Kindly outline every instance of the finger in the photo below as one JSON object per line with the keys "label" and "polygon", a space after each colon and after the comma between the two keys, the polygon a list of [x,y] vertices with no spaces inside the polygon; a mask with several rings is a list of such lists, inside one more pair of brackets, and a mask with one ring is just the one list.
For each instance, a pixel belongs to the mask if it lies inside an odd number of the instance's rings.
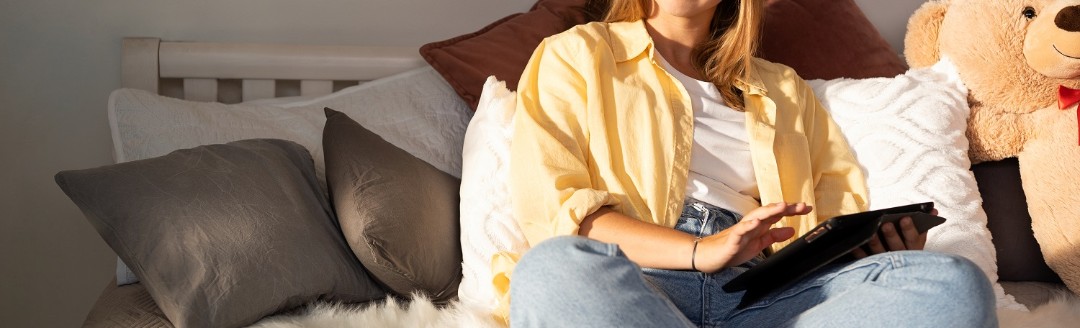
{"label": "finger", "polygon": [[875,234],[867,244],[869,246],[871,254],[875,254],[882,253],[886,252],[886,251],[880,240],[879,236],[875,232]]}
{"label": "finger", "polygon": [[764,224],[759,220],[753,219],[746,219],[728,228],[728,237],[725,243],[734,246],[738,246],[746,243],[751,240],[760,236],[762,232],[754,230],[766,231],[764,230],[769,226]]}
{"label": "finger", "polygon": [[936,216],[938,216],[938,212],[939,213],[937,209],[931,209],[931,210],[930,214]]}
{"label": "finger", "polygon": [[881,235],[884,237],[886,245],[890,251],[906,250],[907,248],[903,240],[900,235],[896,230],[894,224],[890,222],[887,222],[881,225]]}
{"label": "finger", "polygon": [[751,220],[743,225],[747,228],[746,229],[742,236],[741,242],[745,244],[750,242],[756,239],[765,237],[769,237],[771,233],[771,225],[767,221],[755,220]]}
{"label": "finger", "polygon": [[761,248],[763,249],[768,246],[776,242],[786,240],[792,238],[795,234],[794,228],[786,227],[776,228],[771,229],[759,239]]}
{"label": "finger", "polygon": [[921,249],[922,244],[919,244],[919,233],[913,222],[912,218],[906,217],[900,220],[900,225],[902,234],[907,247],[907,249],[916,250]]}
{"label": "finger", "polygon": [[795,203],[787,205],[784,209],[783,216],[803,215],[807,214],[812,210],[812,206],[807,204],[804,202],[798,202],[800,203]]}
{"label": "finger", "polygon": [[913,248],[919,250],[923,250],[925,247],[927,240],[927,233],[923,233],[919,235],[917,239],[917,248]]}
{"label": "finger", "polygon": [[756,238],[762,248],[782,240],[786,240],[794,236],[795,233],[794,228],[783,227],[770,229],[771,225],[766,221],[758,220],[745,220],[736,226],[742,226],[736,229],[736,235],[740,236],[739,242],[745,245]]}
{"label": "finger", "polygon": [[785,227],[783,228],[777,228],[771,229],[766,233],[756,239],[756,243],[747,246],[743,251],[751,251],[754,253],[758,253],[767,248],[774,243],[791,238],[795,233],[794,228]]}
{"label": "finger", "polygon": [[852,251],[852,255],[857,259],[859,259],[864,258],[868,256],[867,253],[860,248],[856,248]]}
{"label": "finger", "polygon": [[785,211],[788,204],[784,203],[771,203],[773,204],[766,205],[753,210],[749,213],[748,213],[744,219],[744,221],[750,219],[759,220],[763,220],[781,214]]}
{"label": "finger", "polygon": [[813,207],[803,202],[790,204],[784,203],[776,203],[765,206],[754,212],[752,212],[753,216],[749,215],[747,217],[763,221],[767,224],[770,225],[774,224],[784,217],[788,216],[803,215],[808,214],[812,209]]}

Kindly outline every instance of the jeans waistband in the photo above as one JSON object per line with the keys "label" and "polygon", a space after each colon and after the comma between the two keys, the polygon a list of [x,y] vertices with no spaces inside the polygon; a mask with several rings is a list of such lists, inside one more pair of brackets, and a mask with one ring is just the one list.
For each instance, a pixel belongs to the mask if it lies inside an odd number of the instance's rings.
{"label": "jeans waistband", "polygon": [[679,219],[675,227],[678,230],[698,236],[705,236],[714,234],[733,225],[738,222],[742,216],[732,211],[692,198],[688,198],[684,201],[684,205]]}
{"label": "jeans waistband", "polygon": [[693,216],[702,217],[709,214],[714,214],[723,215],[735,218],[736,222],[742,218],[742,215],[726,209],[689,197],[684,200],[684,204],[681,216]]}

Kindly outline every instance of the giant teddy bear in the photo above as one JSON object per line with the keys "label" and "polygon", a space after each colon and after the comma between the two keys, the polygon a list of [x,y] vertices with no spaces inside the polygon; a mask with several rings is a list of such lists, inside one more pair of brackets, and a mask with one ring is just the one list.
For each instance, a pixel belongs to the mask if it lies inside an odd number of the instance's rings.
{"label": "giant teddy bear", "polygon": [[1080,294],[1080,127],[1077,114],[1077,102],[1080,96],[1080,63],[1080,0],[933,0],[924,4],[911,18],[905,42],[905,54],[911,67],[926,67],[946,57],[955,64],[961,79],[968,88],[972,113],[967,132],[972,162],[990,161],[1017,156],[1034,233],[1047,263],[1074,293]]}

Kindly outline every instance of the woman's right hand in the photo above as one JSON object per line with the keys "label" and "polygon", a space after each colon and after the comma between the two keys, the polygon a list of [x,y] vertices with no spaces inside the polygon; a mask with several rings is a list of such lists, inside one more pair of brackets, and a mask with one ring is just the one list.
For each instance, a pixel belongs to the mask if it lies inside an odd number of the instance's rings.
{"label": "woman's right hand", "polygon": [[696,268],[700,271],[708,273],[716,272],[727,267],[740,264],[750,260],[773,243],[789,239],[794,236],[795,230],[789,227],[779,228],[769,228],[783,217],[808,214],[812,210],[811,206],[804,203],[791,204],[781,203],[775,203],[752,210],[738,223],[716,234],[704,238],[700,240],[693,258]]}

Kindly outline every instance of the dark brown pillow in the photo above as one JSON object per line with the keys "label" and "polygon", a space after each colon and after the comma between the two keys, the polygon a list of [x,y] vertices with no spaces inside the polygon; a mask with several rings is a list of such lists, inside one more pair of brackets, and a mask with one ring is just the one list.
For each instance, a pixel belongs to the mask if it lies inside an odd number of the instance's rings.
{"label": "dark brown pillow", "polygon": [[[893,76],[904,72],[907,68],[898,55],[883,38],[853,0],[768,0],[760,57],[791,66],[805,79],[830,79],[840,77],[859,78]],[[518,80],[533,51],[545,37],[559,33],[575,25],[601,19],[607,4],[607,0],[539,0],[529,12],[507,16],[475,32],[422,46],[420,52],[427,62],[434,67],[465,101],[475,110],[485,80],[490,74],[507,83],[509,90],[516,90]]]}
{"label": "dark brown pillow", "polygon": [[972,167],[983,202],[983,206],[988,218],[988,226],[996,250],[999,280],[1004,281],[1037,281],[1055,283],[1062,283],[1060,277],[1047,266],[1031,227],[1031,218],[1027,210],[1026,198],[1022,186],[1017,158],[1009,158],[1001,161],[979,163]]}
{"label": "dark brown pillow", "polygon": [[322,195],[310,155],[304,147],[290,141],[261,139],[206,146],[176,151],[160,157],[83,170],[59,172],[55,181],[77,205],[107,243],[134,272],[166,317],[177,327],[235,327],[249,325],[268,315],[318,300],[362,302],[385,297],[385,291],[368,277],[360,263],[351,253],[339,229],[328,200]]}
{"label": "dark brown pillow", "polygon": [[323,140],[327,181],[331,197],[343,232],[353,252],[375,279],[397,294],[406,296],[419,291],[437,302],[445,302],[456,296],[461,276],[461,255],[458,213],[460,180],[401,150],[365,128],[344,114],[327,108]]}
{"label": "dark brown pillow", "polygon": [[905,72],[907,68],[897,53],[885,40],[853,0],[768,0],[759,57],[790,66],[804,79],[832,79],[842,77],[852,78],[891,77]]}
{"label": "dark brown pillow", "polygon": [[510,15],[490,24],[478,31],[438,42],[426,44],[419,49],[424,59],[435,68],[465,101],[475,110],[486,78],[492,75],[505,82],[510,90],[516,90],[517,82],[533,51],[544,38],[566,30],[573,26],[597,19],[596,16],[587,15],[587,0],[539,0],[528,12]]}

